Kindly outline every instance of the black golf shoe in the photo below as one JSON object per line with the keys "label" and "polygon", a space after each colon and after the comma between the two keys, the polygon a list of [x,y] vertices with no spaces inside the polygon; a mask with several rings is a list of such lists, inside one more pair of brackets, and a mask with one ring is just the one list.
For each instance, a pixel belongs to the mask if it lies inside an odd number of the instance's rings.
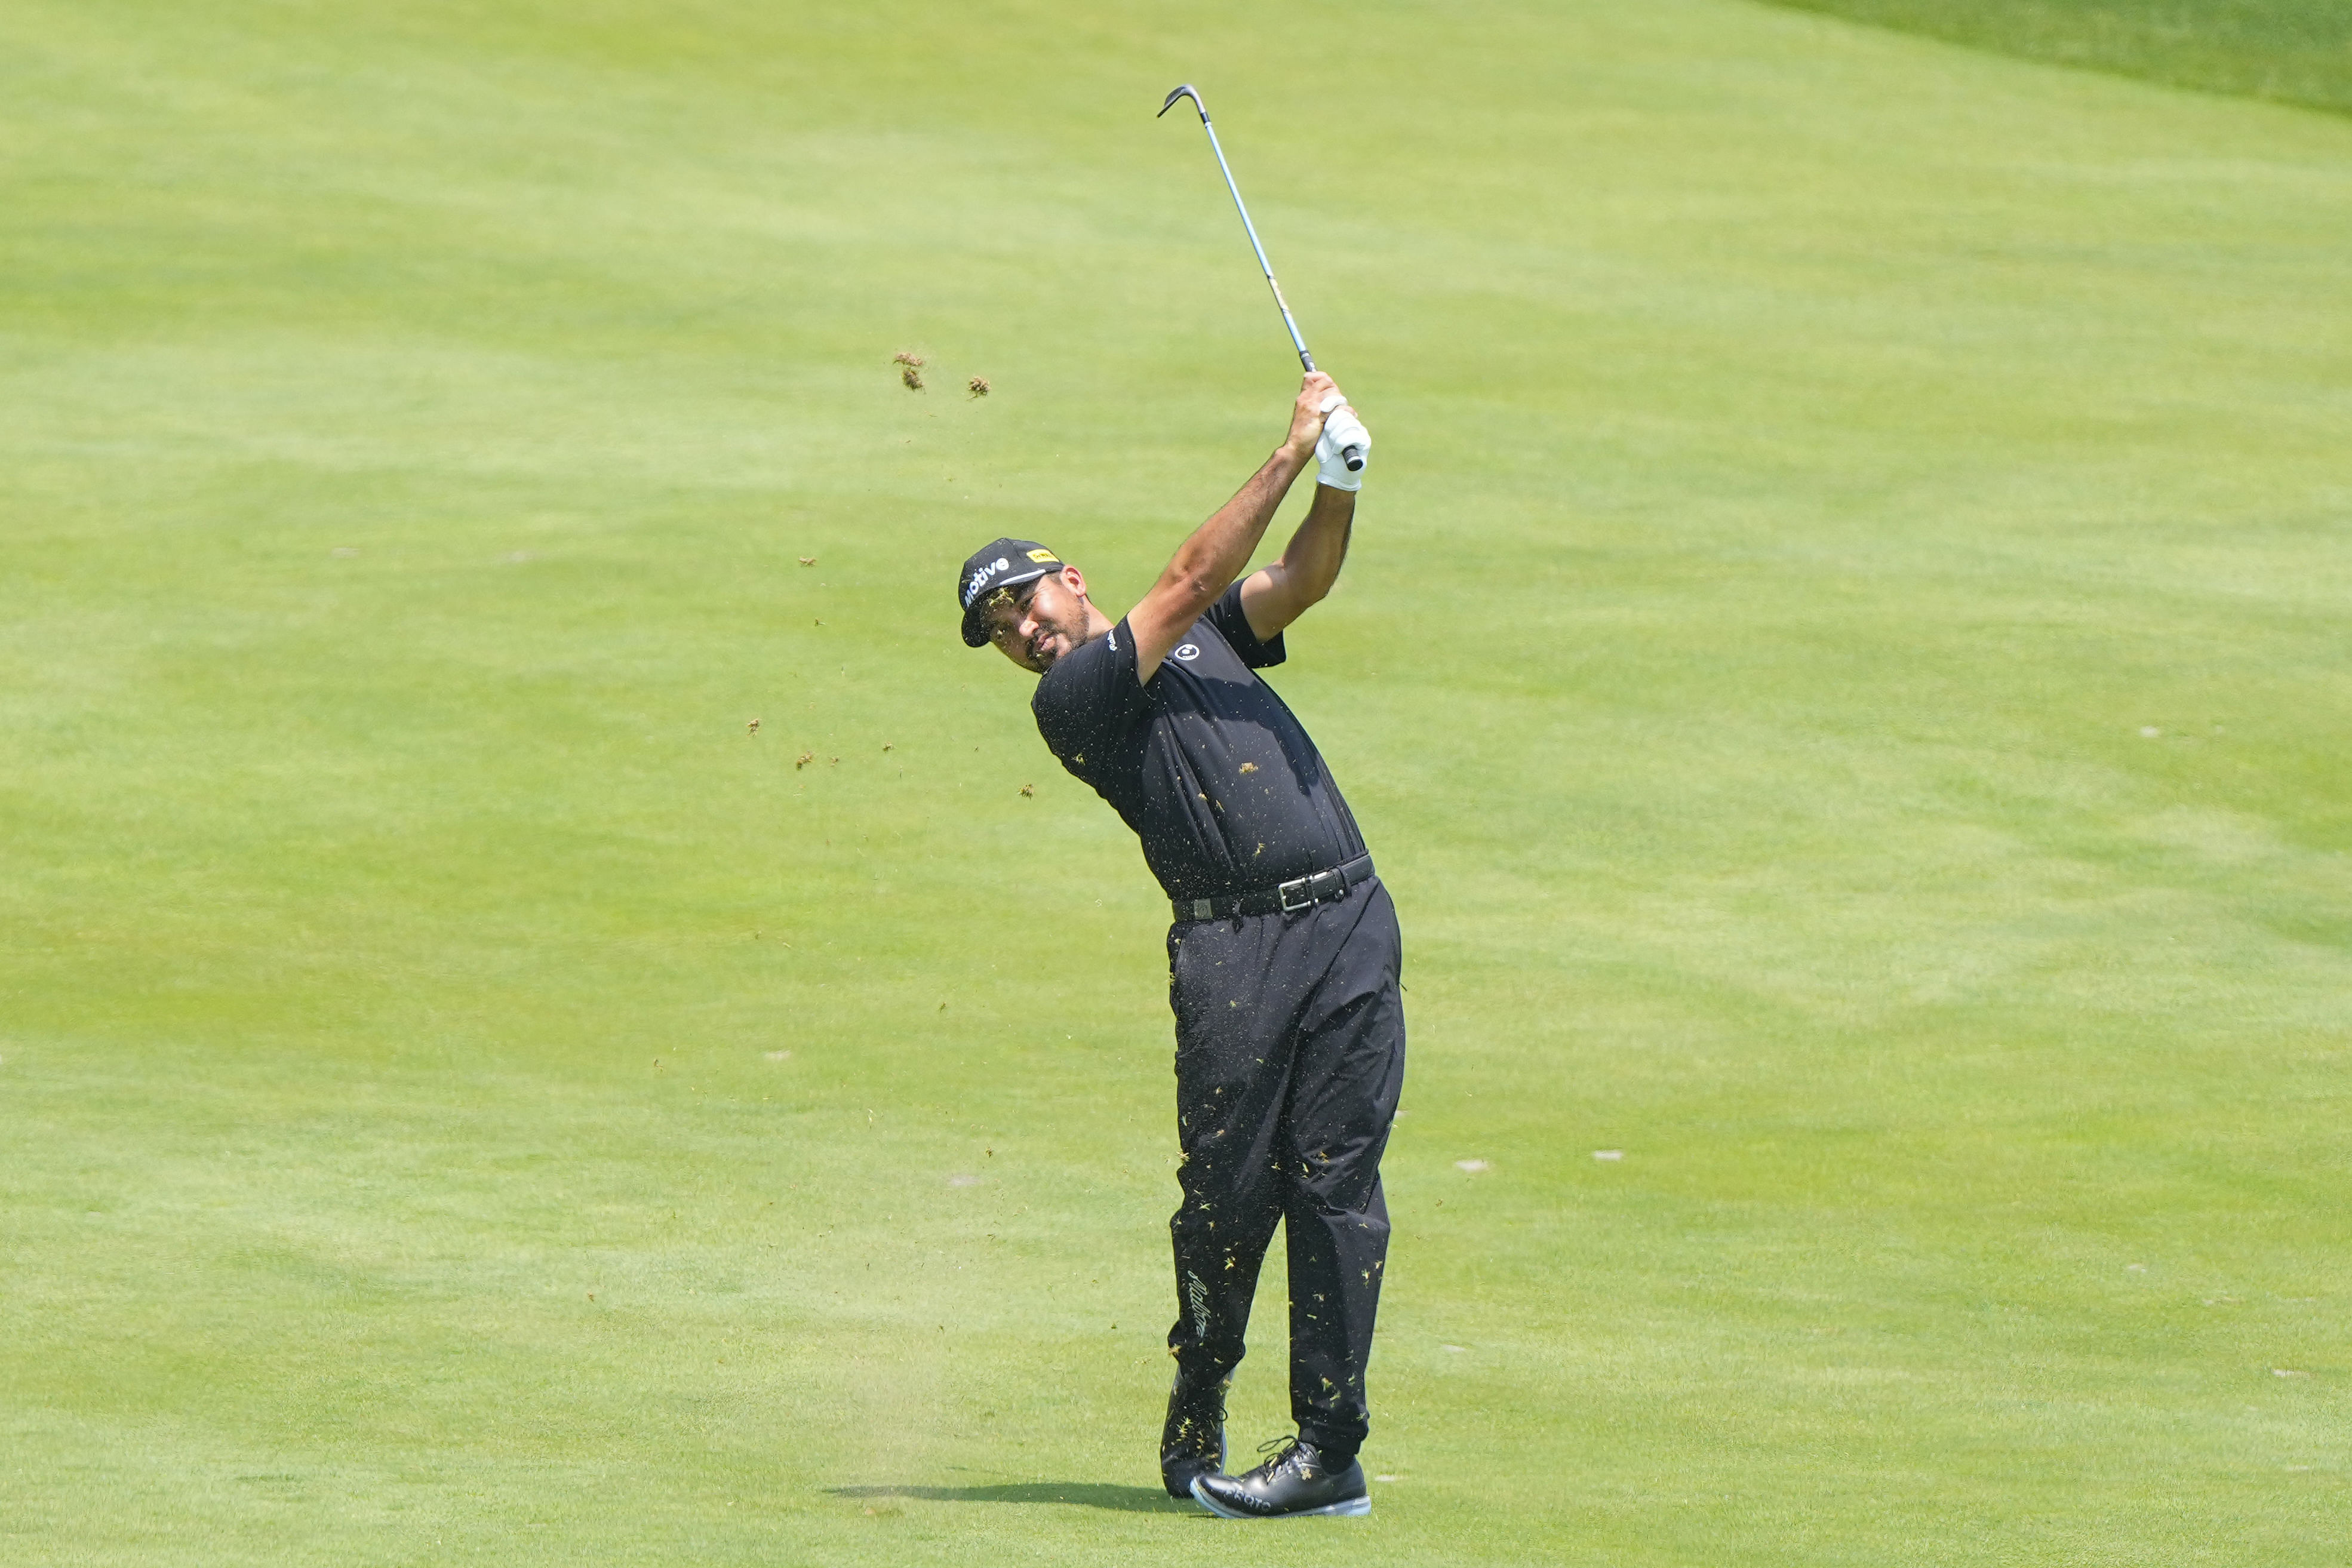
{"label": "black golf shoe", "polygon": [[1227,1382],[1219,1382],[1203,1389],[1192,1389],[1180,1372],[1171,1389],[1160,1447],[1160,1466],[1166,1489],[1170,1496],[1180,1499],[1192,1495],[1191,1489],[1196,1477],[1220,1474],[1224,1464],[1223,1406]]}
{"label": "black golf shoe", "polygon": [[1364,1516],[1371,1508],[1361,1466],[1351,1457],[1334,1466],[1312,1446],[1294,1437],[1282,1439],[1279,1451],[1256,1468],[1236,1478],[1205,1473],[1192,1481],[1191,1495],[1213,1513],[1227,1519],[1266,1519],[1316,1516]]}

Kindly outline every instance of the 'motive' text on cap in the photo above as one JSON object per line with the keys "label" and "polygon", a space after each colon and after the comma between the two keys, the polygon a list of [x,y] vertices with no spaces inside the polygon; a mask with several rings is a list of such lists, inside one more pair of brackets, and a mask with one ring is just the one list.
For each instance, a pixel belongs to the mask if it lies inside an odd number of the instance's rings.
{"label": "'motive' text on cap", "polygon": [[1053,552],[1033,541],[1000,538],[967,559],[959,578],[958,595],[962,616],[962,637],[968,646],[979,647],[990,641],[985,627],[984,607],[988,597],[999,589],[1020,585],[1061,570],[1065,564]]}

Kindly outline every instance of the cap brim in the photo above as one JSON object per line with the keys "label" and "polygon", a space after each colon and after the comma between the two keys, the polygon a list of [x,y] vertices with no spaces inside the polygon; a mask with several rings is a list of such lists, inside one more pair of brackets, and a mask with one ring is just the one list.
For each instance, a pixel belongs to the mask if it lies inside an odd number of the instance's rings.
{"label": "cap brim", "polygon": [[997,591],[1026,584],[1062,569],[1058,563],[1051,565],[1036,564],[1009,573],[996,580],[964,610],[962,617],[962,637],[968,647],[976,647],[986,646],[991,640],[985,628],[985,605]]}

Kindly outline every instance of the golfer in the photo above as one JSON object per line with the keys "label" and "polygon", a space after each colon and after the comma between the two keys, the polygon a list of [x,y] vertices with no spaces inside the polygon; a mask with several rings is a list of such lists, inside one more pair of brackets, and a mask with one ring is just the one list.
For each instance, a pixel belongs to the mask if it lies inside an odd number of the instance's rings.
{"label": "golfer", "polygon": [[[1184,542],[1150,591],[1115,624],[1090,600],[1083,574],[1035,542],[999,539],[967,561],[958,584],[963,635],[1041,677],[1031,706],[1042,735],[1063,766],[1102,795],[1139,836],[1146,861],[1173,903],[1169,945],[1182,1200],[1171,1221],[1179,1309],[1168,1342],[1177,1365],[1160,1454],[1166,1488],[1230,1519],[1370,1512],[1358,1451],[1368,1432],[1366,1373],[1390,1228],[1378,1170],[1402,1087],[1404,1048],[1398,921],[1351,815],[1306,731],[1257,672],[1285,659],[1284,629],[1328,594],[1345,559],[1360,482],[1341,454],[1370,439],[1328,375],[1307,375],[1284,443],[1233,498]],[[1286,1227],[1290,1299],[1291,1404],[1298,1432],[1255,1470],[1224,1476],[1223,1395],[1244,1348],[1256,1278],[1277,1221]],[[1280,502],[1310,465],[1319,472],[1314,502],[1279,560],[1238,582]]]}

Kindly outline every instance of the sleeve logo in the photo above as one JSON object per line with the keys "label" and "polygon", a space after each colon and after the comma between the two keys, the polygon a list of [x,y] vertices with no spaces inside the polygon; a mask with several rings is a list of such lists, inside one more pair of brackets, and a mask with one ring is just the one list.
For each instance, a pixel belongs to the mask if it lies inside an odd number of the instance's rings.
{"label": "sleeve logo", "polygon": [[1177,647],[1173,651],[1173,656],[1178,659],[1188,663],[1199,658],[1200,648],[1195,645],[1188,643]]}

